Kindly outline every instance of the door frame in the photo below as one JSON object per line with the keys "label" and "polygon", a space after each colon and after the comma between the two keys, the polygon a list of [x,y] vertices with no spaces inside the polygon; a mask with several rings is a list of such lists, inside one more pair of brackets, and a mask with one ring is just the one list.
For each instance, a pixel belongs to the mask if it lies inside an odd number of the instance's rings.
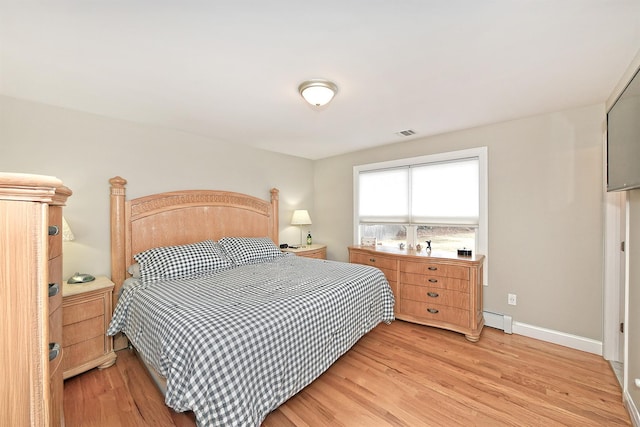
{"label": "door frame", "polygon": [[623,191],[619,192],[605,192],[604,233],[604,266],[603,289],[603,356],[606,360],[624,363],[624,335],[619,332],[620,321],[625,318],[624,307],[621,303],[625,297],[625,275],[624,271],[625,253],[621,251],[621,242],[625,240],[627,193]]}

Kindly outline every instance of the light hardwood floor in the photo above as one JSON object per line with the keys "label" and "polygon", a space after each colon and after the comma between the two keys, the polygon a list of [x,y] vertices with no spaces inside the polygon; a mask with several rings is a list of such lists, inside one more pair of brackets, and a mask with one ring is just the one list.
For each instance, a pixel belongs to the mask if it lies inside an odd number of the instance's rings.
{"label": "light hardwood floor", "polygon": [[[263,427],[310,426],[598,426],[631,426],[630,419],[623,405],[619,386],[610,365],[599,356],[517,335],[509,335],[491,328],[485,328],[478,343],[467,342],[461,334],[395,320],[391,325],[380,325],[363,338],[322,376],[268,416],[263,423]],[[96,369],[65,381],[64,404],[67,427],[130,426],[195,426],[193,414],[178,414],[166,407],[160,394],[135,355],[129,350],[119,351],[116,366],[102,370]]]}

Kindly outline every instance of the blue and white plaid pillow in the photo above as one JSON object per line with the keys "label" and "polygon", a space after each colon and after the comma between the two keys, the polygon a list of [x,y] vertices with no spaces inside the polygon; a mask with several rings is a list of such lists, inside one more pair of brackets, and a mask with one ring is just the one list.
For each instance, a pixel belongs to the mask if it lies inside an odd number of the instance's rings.
{"label": "blue and white plaid pillow", "polygon": [[225,251],[228,257],[237,265],[251,264],[268,261],[280,256],[284,256],[283,252],[279,249],[271,239],[267,237],[260,238],[244,237],[225,237],[218,241]]}
{"label": "blue and white plaid pillow", "polygon": [[140,277],[143,283],[169,278],[178,278],[196,275],[201,273],[233,267],[233,263],[226,255],[220,245],[210,239],[201,242],[183,245],[153,248],[135,255],[134,259],[140,264]]}

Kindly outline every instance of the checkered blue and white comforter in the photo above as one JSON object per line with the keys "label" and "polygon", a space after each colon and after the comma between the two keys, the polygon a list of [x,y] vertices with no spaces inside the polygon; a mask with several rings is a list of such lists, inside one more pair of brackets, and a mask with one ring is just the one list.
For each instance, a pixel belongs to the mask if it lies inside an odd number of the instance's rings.
{"label": "checkered blue and white comforter", "polygon": [[393,319],[394,296],[381,270],[367,266],[292,256],[281,257],[269,262],[238,267],[189,279],[173,279],[145,285],[139,284],[126,289],[121,295],[108,331],[111,336],[121,330],[148,362],[167,379],[166,404],[178,411],[193,410],[199,426],[259,426],[268,414],[315,379],[365,334],[381,322],[390,323]]}

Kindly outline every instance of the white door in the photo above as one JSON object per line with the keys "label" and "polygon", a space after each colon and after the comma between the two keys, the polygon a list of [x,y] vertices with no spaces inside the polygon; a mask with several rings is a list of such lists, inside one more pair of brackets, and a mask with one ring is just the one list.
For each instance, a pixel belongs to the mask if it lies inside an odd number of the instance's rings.
{"label": "white door", "polygon": [[605,224],[604,285],[603,342],[603,356],[606,360],[623,363],[624,359],[624,336],[620,329],[620,325],[625,319],[625,254],[622,250],[626,229],[626,192],[605,193]]}

